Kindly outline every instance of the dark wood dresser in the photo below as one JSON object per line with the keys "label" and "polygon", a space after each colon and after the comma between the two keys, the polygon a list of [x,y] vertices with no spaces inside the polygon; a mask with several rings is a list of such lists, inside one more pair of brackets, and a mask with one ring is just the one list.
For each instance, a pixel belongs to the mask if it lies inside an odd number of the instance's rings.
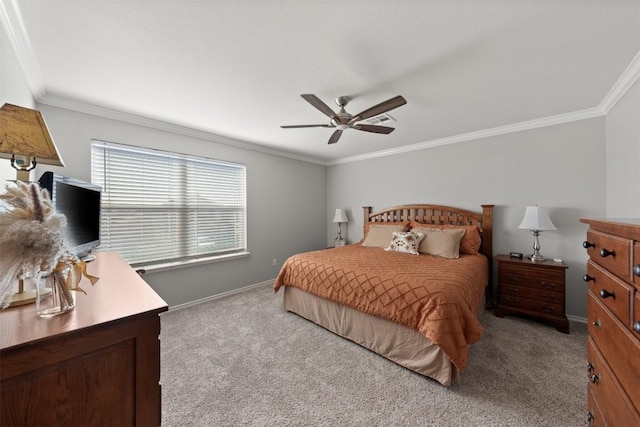
{"label": "dark wood dresser", "polygon": [[502,317],[509,314],[520,314],[541,319],[555,326],[558,331],[569,334],[569,322],[565,313],[565,271],[568,267],[563,263],[550,260],[539,262],[533,262],[527,258],[521,259],[511,257],[507,255],[500,255],[496,256],[498,271],[498,303],[495,309],[495,316]]}
{"label": "dark wood dresser", "polygon": [[612,220],[580,219],[590,226],[583,246],[587,249],[589,259],[584,279],[588,284],[587,312],[588,320],[587,365],[588,373],[588,418],[590,426],[640,426],[640,291],[640,220]]}
{"label": "dark wood dresser", "polygon": [[97,253],[97,259],[88,264],[88,273],[100,277],[94,287],[85,277],[80,285],[88,293],[76,295],[76,308],[68,313],[46,319],[37,317],[34,304],[0,310],[0,426],[159,426],[161,421],[160,357],[160,313],[167,310],[166,304],[116,252]]}

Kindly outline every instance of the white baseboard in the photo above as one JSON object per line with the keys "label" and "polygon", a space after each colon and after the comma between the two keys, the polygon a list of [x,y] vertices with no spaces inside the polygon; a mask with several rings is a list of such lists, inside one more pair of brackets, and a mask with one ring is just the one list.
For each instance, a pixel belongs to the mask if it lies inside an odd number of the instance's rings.
{"label": "white baseboard", "polygon": [[567,319],[571,321],[574,321],[580,323],[587,323],[587,319],[585,318],[570,315],[566,315]]}
{"label": "white baseboard", "polygon": [[170,307],[168,311],[174,311],[183,309],[207,302],[212,301],[250,290],[258,287],[270,284],[273,285],[276,279],[273,279],[244,287],[230,291],[217,294],[196,300]]}

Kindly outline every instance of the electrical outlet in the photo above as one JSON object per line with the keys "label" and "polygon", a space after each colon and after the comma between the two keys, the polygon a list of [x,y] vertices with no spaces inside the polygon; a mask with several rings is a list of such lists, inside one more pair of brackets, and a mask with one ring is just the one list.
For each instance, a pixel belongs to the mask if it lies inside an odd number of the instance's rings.
{"label": "electrical outlet", "polygon": [[273,266],[276,266],[278,262],[277,258],[274,258],[273,261]]}

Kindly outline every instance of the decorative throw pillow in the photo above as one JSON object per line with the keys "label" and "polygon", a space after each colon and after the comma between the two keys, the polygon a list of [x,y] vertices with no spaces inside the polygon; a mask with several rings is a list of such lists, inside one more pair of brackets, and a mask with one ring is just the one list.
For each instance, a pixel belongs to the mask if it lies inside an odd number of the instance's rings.
{"label": "decorative throw pillow", "polygon": [[419,247],[419,252],[446,258],[459,258],[460,243],[462,238],[465,233],[465,229],[449,229],[427,228],[418,228],[411,231],[414,232],[424,233],[425,237]]}
{"label": "decorative throw pillow", "polygon": [[393,238],[391,244],[384,249],[387,251],[395,251],[408,253],[416,255],[419,255],[419,248],[420,242],[424,239],[425,235],[421,233],[409,232],[393,232],[392,234]]}
{"label": "decorative throw pillow", "polygon": [[395,232],[406,232],[407,228],[401,224],[379,225],[372,224],[367,227],[368,229],[364,238],[360,246],[386,248],[393,238],[392,233]]}
{"label": "decorative throw pillow", "polygon": [[475,254],[479,252],[481,244],[480,228],[476,225],[471,226],[469,225],[435,224],[423,224],[415,222],[410,222],[411,229],[423,228],[444,229],[442,230],[455,229],[462,229],[466,231],[460,242],[460,246],[459,253],[464,254]]}

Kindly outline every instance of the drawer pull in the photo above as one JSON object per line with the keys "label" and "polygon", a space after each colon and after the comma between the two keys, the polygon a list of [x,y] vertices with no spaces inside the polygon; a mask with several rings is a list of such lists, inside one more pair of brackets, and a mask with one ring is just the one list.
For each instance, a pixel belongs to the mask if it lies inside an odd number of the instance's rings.
{"label": "drawer pull", "polygon": [[598,374],[594,374],[589,377],[589,381],[594,384],[599,384],[600,380],[600,376]]}
{"label": "drawer pull", "polygon": [[605,289],[601,289],[599,293],[601,297],[601,298],[605,299],[610,297],[614,299],[615,299],[615,292],[610,292]]}
{"label": "drawer pull", "polygon": [[544,312],[550,313],[554,313],[555,311],[552,307],[542,306],[541,307]]}
{"label": "drawer pull", "polygon": [[640,264],[638,264],[633,267],[633,272],[635,276],[639,276],[640,278]]}
{"label": "drawer pull", "polygon": [[548,294],[543,292],[541,295],[544,298],[554,300],[556,299],[556,295],[554,294]]}
{"label": "drawer pull", "polygon": [[592,421],[596,418],[591,410],[588,410],[587,413],[587,421],[591,426],[591,421]]}
{"label": "drawer pull", "polygon": [[587,282],[592,281],[596,281],[595,277],[590,276],[586,274],[583,277],[583,281]]}
{"label": "drawer pull", "polygon": [[595,244],[584,240],[582,244],[583,248],[587,249],[591,247],[595,247]]}
{"label": "drawer pull", "polygon": [[590,361],[587,361],[586,364],[587,364],[588,372],[590,373],[595,370],[594,366],[593,365]]}
{"label": "drawer pull", "polygon": [[640,321],[635,321],[633,325],[633,329],[636,333],[640,334]]}
{"label": "drawer pull", "polygon": [[615,257],[615,250],[611,251],[608,250],[603,248],[603,249],[600,250],[600,256],[604,258],[611,256]]}
{"label": "drawer pull", "polygon": [[551,282],[541,281],[540,283],[542,287],[549,288],[553,289],[554,288],[556,287],[556,283]]}
{"label": "drawer pull", "polygon": [[597,319],[592,322],[592,325],[599,329],[602,325],[601,326],[601,321],[598,319]]}

